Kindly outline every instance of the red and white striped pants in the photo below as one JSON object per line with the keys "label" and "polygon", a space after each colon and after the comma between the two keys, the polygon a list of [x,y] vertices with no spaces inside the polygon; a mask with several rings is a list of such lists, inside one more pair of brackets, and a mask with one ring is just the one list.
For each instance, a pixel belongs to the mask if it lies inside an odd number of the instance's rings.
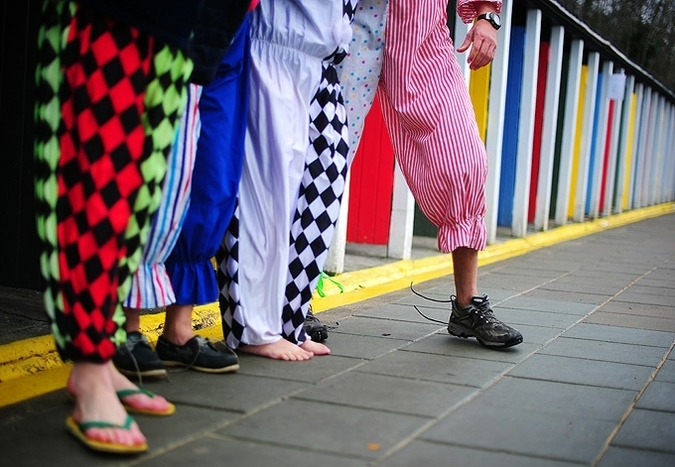
{"label": "red and white striped pants", "polygon": [[[378,88],[381,105],[397,159],[411,191],[422,211],[439,228],[438,243],[440,251],[449,252],[462,246],[481,251],[486,245],[485,208],[485,185],[487,173],[487,158],[484,144],[479,135],[474,111],[447,26],[446,2],[442,0],[391,0],[388,6],[386,27],[362,28],[364,36],[374,43],[370,54],[360,53],[347,58],[341,77],[343,88],[358,99],[371,100],[369,103],[347,102],[347,108],[362,111],[372,103],[372,97],[358,89],[366,82],[359,73],[364,69],[376,68],[380,56],[382,67]],[[355,20],[358,24],[360,14],[374,16],[372,8],[384,9],[383,2],[364,0],[359,5]],[[475,12],[471,0],[458,1],[458,12],[465,21],[470,21]],[[364,47],[355,27],[353,44],[357,47],[353,53]],[[379,47],[377,35],[385,32],[384,47]],[[360,77],[360,82],[350,82],[350,75]],[[355,130],[351,119],[350,132]]]}

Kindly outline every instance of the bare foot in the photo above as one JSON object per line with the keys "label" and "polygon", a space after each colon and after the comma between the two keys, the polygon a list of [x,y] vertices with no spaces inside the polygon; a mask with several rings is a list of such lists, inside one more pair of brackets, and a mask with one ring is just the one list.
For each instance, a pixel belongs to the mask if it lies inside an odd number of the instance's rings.
{"label": "bare foot", "polygon": [[[80,362],[74,364],[69,377],[67,385],[68,391],[75,396],[75,405],[72,416],[77,423],[96,421],[101,421],[123,426],[127,418],[127,414],[116,394],[113,379],[114,368],[111,362],[100,364]],[[134,421],[128,429],[116,428],[90,428],[86,430],[86,436],[92,439],[106,443],[114,443],[129,446],[138,446],[146,443],[146,439]]]}
{"label": "bare foot", "polygon": [[[128,410],[132,408],[138,411],[147,413],[166,414],[173,413],[173,404],[169,403],[165,398],[156,394],[152,396],[142,392],[122,396],[123,404],[127,405]],[[115,391],[136,390],[139,388],[122,374],[113,366],[112,369],[111,379]]]}
{"label": "bare foot", "polygon": [[292,343],[282,338],[273,343],[258,345],[245,345],[239,346],[237,350],[256,355],[273,359],[288,361],[303,361],[311,359],[313,357],[313,353],[308,351],[293,343]]}
{"label": "bare foot", "polygon": [[329,355],[331,351],[326,345],[316,342],[309,339],[299,346],[303,349],[314,354],[316,356]]}

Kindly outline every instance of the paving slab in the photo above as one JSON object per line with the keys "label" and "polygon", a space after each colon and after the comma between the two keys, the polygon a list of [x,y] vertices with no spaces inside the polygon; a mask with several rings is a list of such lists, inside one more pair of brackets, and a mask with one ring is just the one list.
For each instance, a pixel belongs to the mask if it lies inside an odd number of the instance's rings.
{"label": "paving slab", "polygon": [[514,454],[502,451],[483,449],[472,449],[466,447],[442,444],[421,440],[415,440],[397,452],[381,461],[377,465],[383,467],[442,466],[488,466],[511,467],[567,467],[578,466],[579,464],[538,457]]}
{"label": "paving slab", "polygon": [[[414,304],[395,302],[371,309],[360,311],[353,315],[356,317],[364,317],[388,319],[427,324],[432,323],[415,310]],[[448,321],[450,312],[449,304],[435,304],[432,302],[428,302],[415,304],[420,308],[424,308],[426,315],[445,323]],[[438,323],[434,324],[438,326],[442,325]]]}
{"label": "paving slab", "polygon": [[672,412],[659,412],[651,410],[636,409],[632,411],[617,435],[614,439],[612,445],[617,446],[649,450],[668,453],[675,454],[675,417]]}
{"label": "paving slab", "polygon": [[615,423],[602,420],[551,415],[507,407],[497,407],[475,404],[468,404],[453,412],[421,435],[421,439],[435,442],[522,455],[528,455],[570,462],[577,462],[589,465],[597,455],[615,427]]}
{"label": "paving slab", "polygon": [[614,278],[599,276],[591,280],[587,277],[570,274],[551,281],[541,286],[541,290],[557,291],[576,294],[582,293],[585,294],[592,294],[602,296],[612,296],[622,291],[626,285],[618,281]]}
{"label": "paving slab", "polygon": [[191,465],[220,465],[247,466],[254,467],[258,466],[295,467],[303,465],[315,465],[325,467],[362,467],[366,464],[363,460],[353,459],[343,455],[339,456],[320,452],[316,452],[306,448],[302,449],[264,443],[233,439],[223,436],[210,435],[202,437],[146,460],[142,460],[138,465],[145,467],[183,467]]}
{"label": "paving slab", "polygon": [[578,263],[572,260],[562,260],[559,258],[553,258],[553,249],[545,253],[540,252],[530,255],[526,258],[520,258],[516,260],[511,260],[503,262],[500,266],[493,271],[495,274],[512,277],[516,280],[519,278],[527,277],[536,278],[542,283],[552,280],[578,268]]}
{"label": "paving slab", "polygon": [[640,365],[655,368],[665,356],[666,351],[662,348],[632,344],[609,342],[599,340],[577,339],[563,336],[550,343],[538,353],[542,355],[553,355],[584,359]]}
{"label": "paving slab", "polygon": [[635,406],[638,409],[644,409],[665,412],[669,412],[675,414],[675,383],[668,382],[652,381],[643,393]]}
{"label": "paving slab", "polygon": [[625,314],[632,314],[640,317],[651,318],[660,318],[671,319],[674,317],[673,312],[673,307],[633,301],[621,301],[617,299],[613,300],[602,306],[597,310],[604,312],[615,312]]}
{"label": "paving slab", "polygon": [[664,467],[670,465],[675,465],[675,454],[664,453],[632,448],[628,449],[614,446],[610,446],[608,450],[597,465],[601,467]]}
{"label": "paving slab", "polygon": [[377,318],[362,316],[357,316],[342,320],[339,327],[329,334],[332,335],[342,333],[371,336],[376,337],[384,337],[401,340],[414,341],[422,338],[439,330],[439,324],[435,324],[431,322],[420,323],[412,322],[406,322],[398,320]]}
{"label": "paving slab", "polygon": [[499,362],[479,359],[440,355],[418,352],[405,348],[368,362],[355,371],[376,375],[387,375],[400,378],[406,378],[423,381],[431,381],[468,386],[475,387],[484,387],[513,367],[512,363]]}
{"label": "paving slab", "polygon": [[560,416],[574,419],[583,418],[611,421],[618,423],[639,392],[632,390],[626,390],[547,381],[535,380],[514,377],[507,375],[480,393],[471,403],[475,406],[484,405],[496,408],[504,406],[529,412],[536,412],[556,417]]}
{"label": "paving slab", "polygon": [[647,288],[660,289],[662,288],[666,290],[672,289],[674,286],[672,276],[669,277],[657,276],[653,274],[648,275],[643,277],[635,284]]}
{"label": "paving slab", "polygon": [[660,289],[664,294],[645,293],[633,291],[631,287],[616,297],[615,296],[614,302],[619,304],[623,302],[634,303],[649,307],[655,306],[660,307],[669,307],[672,309],[675,305],[675,294],[671,293],[665,293],[666,289]]}
{"label": "paving slab", "polygon": [[654,369],[649,367],[619,363],[540,354],[534,354],[509,372],[510,376],[583,385],[632,390],[637,391],[642,389],[650,377]]}
{"label": "paving slab", "polygon": [[646,316],[642,314],[622,313],[611,311],[598,310],[588,317],[584,318],[584,322],[588,323],[603,324],[614,326],[621,326],[631,328],[661,331],[665,331],[675,333],[675,318]]}
{"label": "paving slab", "polygon": [[595,263],[592,263],[588,265],[582,263],[580,268],[570,273],[570,275],[580,278],[585,278],[589,281],[595,281],[599,280],[608,281],[612,281],[615,283],[628,285],[634,283],[645,276],[641,273],[631,272],[625,271],[609,270],[605,267],[602,267]]}
{"label": "paving slab", "polygon": [[499,288],[520,293],[540,286],[551,279],[542,279],[539,275],[526,276],[520,275],[516,272],[505,272],[507,273],[492,272],[492,273],[479,277],[479,287],[481,290],[486,289],[492,289]]}
{"label": "paving slab", "polygon": [[[359,358],[337,356],[333,355],[317,357],[305,362],[282,362],[243,353],[239,353],[240,368],[236,374],[256,376],[300,382],[316,383],[337,374],[354,369],[363,364],[363,360]],[[330,346],[330,340],[325,343]]]}
{"label": "paving slab", "polygon": [[523,343],[535,344],[541,347],[562,334],[565,330],[562,328],[549,325],[534,325],[518,323],[514,321],[510,321],[509,324],[516,328],[523,336]]}
{"label": "paving slab", "polygon": [[671,352],[668,358],[659,370],[655,378],[655,381],[660,381],[664,382],[675,383],[675,356],[673,352]]}
{"label": "paving slab", "polygon": [[475,388],[440,382],[418,380],[393,376],[366,373],[362,372],[350,372],[336,377],[307,389],[295,395],[294,398],[330,403],[339,406],[358,407],[411,415],[418,415],[432,418],[458,404],[476,392]]}
{"label": "paving slab", "polygon": [[[612,257],[604,258],[598,262],[598,266],[605,269],[620,271],[626,273],[635,274],[639,276],[639,278],[644,277],[649,274],[651,270],[658,266],[661,262],[657,260],[644,260],[642,256],[643,252],[638,251],[629,258],[619,257]],[[625,246],[629,249],[629,244]]]}
{"label": "paving slab", "polygon": [[[639,281],[630,287],[630,292],[639,298],[642,295],[664,297],[675,297],[675,279],[669,285],[664,282],[660,282],[658,286],[652,285],[646,285],[644,281]],[[618,301],[623,297],[617,297]]]}
{"label": "paving slab", "polygon": [[300,448],[311,446],[316,451],[341,455],[350,455],[365,459],[375,459],[380,455],[414,434],[429,422],[430,418],[389,412],[341,406],[335,404],[293,399],[289,399],[222,429],[216,433],[243,440],[255,440]]}
{"label": "paving slab", "polygon": [[396,339],[385,337],[362,336],[360,335],[334,332],[329,336],[330,342],[331,356],[338,356],[356,358],[367,360],[376,358],[409,344],[410,340]]}
{"label": "paving slab", "polygon": [[512,308],[515,304],[508,301],[502,304],[499,309],[495,309],[495,314],[499,319],[516,327],[519,325],[528,325],[542,327],[548,327],[560,329],[561,331],[568,328],[578,322],[583,317],[575,314],[567,314],[559,312],[555,312],[539,311],[530,309]]}
{"label": "paving slab", "polygon": [[570,302],[595,305],[599,305],[604,303],[611,298],[613,294],[607,293],[590,293],[571,290],[567,291],[555,290],[550,290],[542,288],[537,288],[537,289],[527,292],[526,296],[532,298],[537,298],[565,302]]}
{"label": "paving slab", "polygon": [[582,322],[565,331],[562,337],[569,337],[579,339],[600,340],[619,343],[668,348],[672,345],[675,339],[675,334],[667,332],[623,327],[613,326]]}
{"label": "paving slab", "polygon": [[405,350],[446,356],[451,357],[463,357],[473,359],[516,364],[523,360],[539,348],[539,345],[524,342],[517,346],[501,350],[488,349],[482,346],[474,339],[464,339],[452,336],[445,332],[439,332],[420,341],[412,343],[405,347]]}
{"label": "paving slab", "polygon": [[526,295],[521,295],[504,301],[501,305],[503,307],[524,310],[565,314],[569,314],[577,316],[585,316],[598,308],[594,305],[570,301],[552,300],[536,298]]}
{"label": "paving slab", "polygon": [[146,385],[150,390],[161,394],[173,402],[179,404],[212,409],[229,410],[241,413],[252,412],[260,407],[307,387],[310,383],[290,380],[255,376],[236,373],[214,375],[193,371],[174,374],[170,373],[171,382],[158,385]]}

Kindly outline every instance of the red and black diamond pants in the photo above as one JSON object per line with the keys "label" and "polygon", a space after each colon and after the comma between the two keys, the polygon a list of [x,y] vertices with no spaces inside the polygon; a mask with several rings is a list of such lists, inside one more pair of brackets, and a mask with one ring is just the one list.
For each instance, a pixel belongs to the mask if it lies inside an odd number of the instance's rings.
{"label": "red and black diamond pants", "polygon": [[128,294],[130,275],[137,268],[150,223],[150,218],[161,197],[161,182],[166,171],[166,157],[174,140],[177,120],[185,101],[185,83],[192,64],[179,50],[162,44],[143,32],[105,17],[93,10],[68,1],[45,1],[39,40],[40,57],[36,73],[36,168],[35,181],[38,235],[42,241],[41,271],[46,281],[45,304],[59,353],[63,360],[105,362],[111,358],[117,346],[126,339],[121,301]]}

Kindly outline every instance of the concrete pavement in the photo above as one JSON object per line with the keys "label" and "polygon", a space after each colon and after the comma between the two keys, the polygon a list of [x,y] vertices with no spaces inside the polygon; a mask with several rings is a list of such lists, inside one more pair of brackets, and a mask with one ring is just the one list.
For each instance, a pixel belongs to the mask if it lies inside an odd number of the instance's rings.
{"label": "concrete pavement", "polygon": [[[675,232],[674,212],[542,247],[531,252],[481,266],[479,284],[489,296],[498,317],[521,330],[525,342],[502,352],[483,348],[476,341],[449,336],[444,325],[429,321],[416,312],[414,305],[431,318],[447,322],[449,304],[425,300],[403,289],[332,307],[318,315],[324,323],[334,326],[327,342],[333,354],[302,363],[280,362],[240,354],[241,370],[231,375],[208,375],[192,371],[171,372],[168,381],[145,381],[144,386],[167,397],[177,405],[176,414],[167,418],[135,416],[149,440],[151,451],[139,457],[123,457],[97,454],[86,450],[64,430],[64,421],[72,408],[62,389],[0,408],[0,457],[4,466],[85,466],[98,465],[183,466],[190,464],[246,466],[386,466],[656,466],[675,465]],[[447,299],[453,291],[451,275],[416,283],[416,290],[435,299]],[[366,276],[378,275],[376,266]]]}

